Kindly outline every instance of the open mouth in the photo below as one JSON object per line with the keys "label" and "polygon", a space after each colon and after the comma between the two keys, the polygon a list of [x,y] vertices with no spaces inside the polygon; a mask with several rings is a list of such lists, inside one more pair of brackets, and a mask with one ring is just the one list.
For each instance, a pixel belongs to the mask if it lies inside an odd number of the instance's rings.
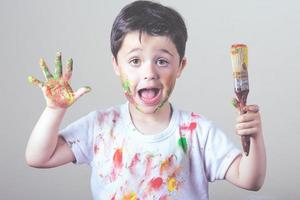
{"label": "open mouth", "polygon": [[143,102],[144,103],[147,105],[152,105],[156,104],[160,101],[161,93],[161,89],[159,88],[142,88],[144,89],[140,89],[138,92],[140,98]]}

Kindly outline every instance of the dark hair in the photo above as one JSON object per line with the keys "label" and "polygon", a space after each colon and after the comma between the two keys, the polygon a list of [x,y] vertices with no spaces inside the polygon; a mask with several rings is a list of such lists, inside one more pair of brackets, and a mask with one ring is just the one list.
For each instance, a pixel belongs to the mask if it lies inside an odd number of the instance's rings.
{"label": "dark hair", "polygon": [[117,54],[121,47],[123,41],[127,33],[134,31],[140,31],[140,38],[142,33],[146,33],[153,36],[168,36],[172,41],[175,45],[181,60],[185,53],[185,47],[187,39],[187,30],[183,19],[179,13],[173,9],[154,2],[148,1],[136,1],[129,4],[122,9],[116,18],[114,22],[112,27],[110,40],[111,42],[111,50],[114,57],[117,58]]}

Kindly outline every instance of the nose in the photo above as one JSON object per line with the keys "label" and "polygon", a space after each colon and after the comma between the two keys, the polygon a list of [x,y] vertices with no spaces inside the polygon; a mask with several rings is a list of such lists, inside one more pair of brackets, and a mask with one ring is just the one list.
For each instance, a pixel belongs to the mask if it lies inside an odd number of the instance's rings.
{"label": "nose", "polygon": [[144,80],[155,80],[159,79],[159,75],[157,71],[156,66],[152,63],[148,63],[150,64],[146,64],[144,67],[144,72],[143,77],[144,75]]}

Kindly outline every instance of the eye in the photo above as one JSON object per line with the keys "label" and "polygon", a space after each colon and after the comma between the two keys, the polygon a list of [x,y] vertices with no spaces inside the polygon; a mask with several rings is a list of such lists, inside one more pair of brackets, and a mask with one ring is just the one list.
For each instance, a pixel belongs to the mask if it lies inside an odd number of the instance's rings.
{"label": "eye", "polygon": [[139,66],[141,62],[141,60],[137,58],[134,58],[130,60],[129,63],[133,66]]}
{"label": "eye", "polygon": [[157,65],[161,67],[165,67],[168,66],[169,63],[166,59],[160,58],[157,60]]}

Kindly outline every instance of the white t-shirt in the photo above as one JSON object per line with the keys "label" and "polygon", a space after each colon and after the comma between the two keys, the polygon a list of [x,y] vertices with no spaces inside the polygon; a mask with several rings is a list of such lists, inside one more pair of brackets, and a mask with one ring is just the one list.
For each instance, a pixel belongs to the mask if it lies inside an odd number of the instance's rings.
{"label": "white t-shirt", "polygon": [[187,198],[190,200],[208,200],[208,182],[224,178],[227,169],[240,152],[226,136],[223,132],[201,116],[190,112],[181,111],[173,107],[173,113],[168,127],[160,133],[152,135],[144,135],[136,129],[131,120],[128,107],[128,103],[122,105],[113,107],[106,110],[95,111],[73,123],[60,132],[70,146],[75,156],[77,165],[84,163],[90,165],[92,169],[91,182],[91,188],[94,200],[159,200],[176,199],[181,200]]}

